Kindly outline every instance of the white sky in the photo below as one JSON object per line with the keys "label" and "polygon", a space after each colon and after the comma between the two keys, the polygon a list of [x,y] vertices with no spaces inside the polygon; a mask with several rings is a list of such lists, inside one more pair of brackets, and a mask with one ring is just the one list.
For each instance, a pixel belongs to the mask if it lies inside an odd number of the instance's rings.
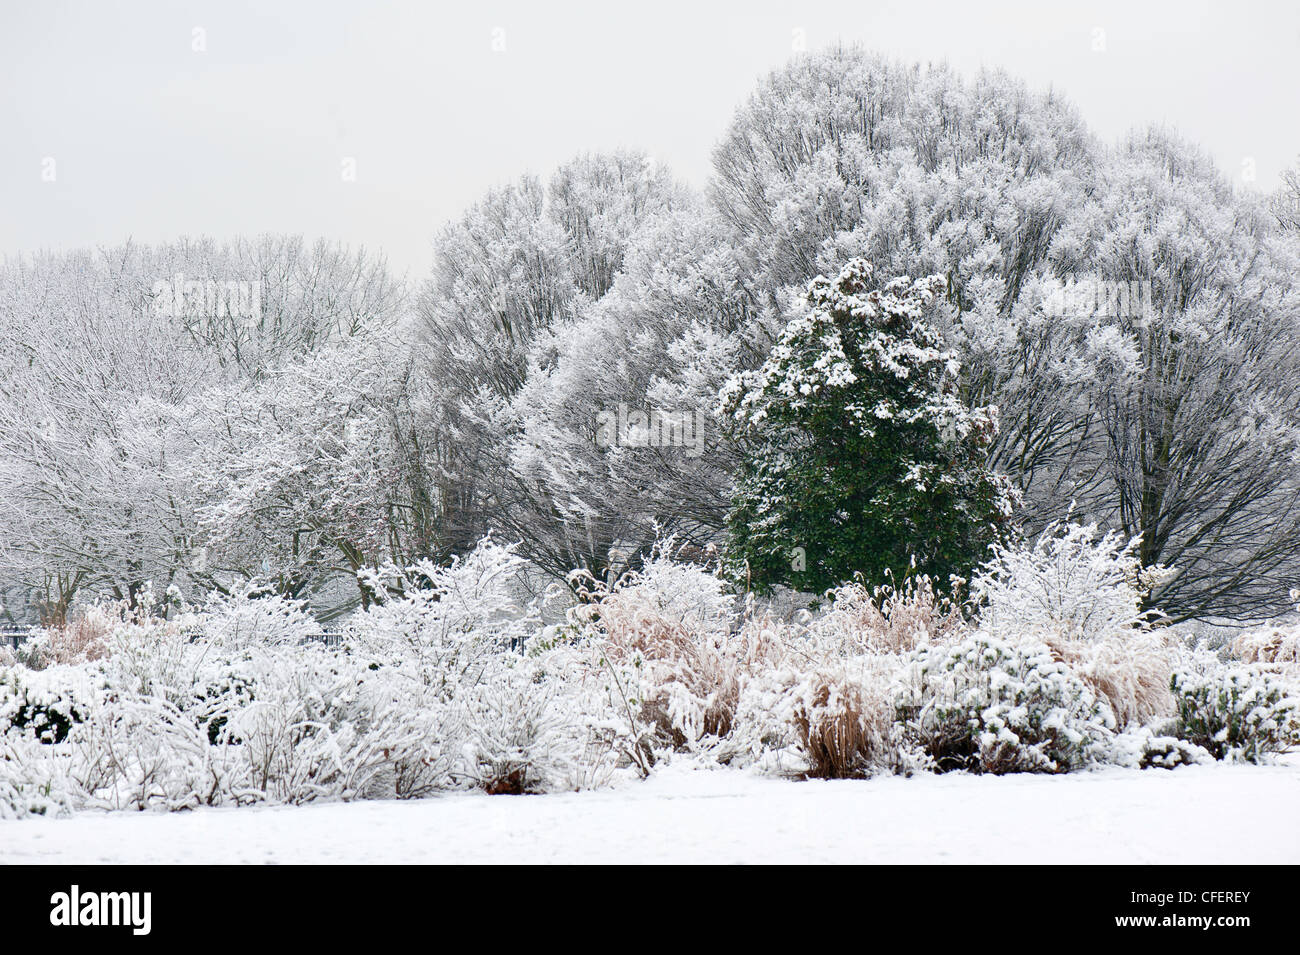
{"label": "white sky", "polygon": [[[844,39],[908,60],[947,60],[963,72],[998,65],[1038,87],[1055,86],[1076,102],[1095,133],[1108,140],[1151,120],[1171,123],[1208,149],[1239,183],[1247,157],[1254,159],[1254,188],[1271,189],[1300,152],[1300,5],[1293,0],[1074,3],[853,0],[846,2],[495,3],[181,2],[64,3],[0,0],[0,253],[207,234],[299,232],[383,250],[397,270],[424,275],[435,229],[488,189],[527,171],[544,174],[579,151],[642,147],[696,186],[708,178],[710,150],[758,77],[788,59],[798,29],[811,50]],[[343,182],[343,157],[355,157],[357,181]],[[192,50],[195,27],[205,30],[206,53]],[[55,182],[42,181],[45,157],[54,157]],[[1104,52],[1093,51],[1097,31],[1104,31]],[[505,52],[493,51],[494,37],[504,36]]]}

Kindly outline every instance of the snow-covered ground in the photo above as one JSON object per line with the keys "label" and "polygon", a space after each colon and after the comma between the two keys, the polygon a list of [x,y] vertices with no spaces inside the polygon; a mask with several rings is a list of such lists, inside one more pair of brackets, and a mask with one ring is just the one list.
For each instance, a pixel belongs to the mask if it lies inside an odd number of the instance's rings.
{"label": "snow-covered ground", "polygon": [[730,771],[665,770],[649,780],[599,792],[525,797],[458,794],[411,802],[365,802],[285,808],[218,809],[176,814],[86,813],[73,818],[0,823],[0,863],[331,863],[347,862],[708,863],[819,862],[862,863],[1300,863],[1300,760],[1293,755],[1277,766],[1200,766],[1142,772],[1116,769],[1059,776],[881,778],[867,781],[795,782]]}

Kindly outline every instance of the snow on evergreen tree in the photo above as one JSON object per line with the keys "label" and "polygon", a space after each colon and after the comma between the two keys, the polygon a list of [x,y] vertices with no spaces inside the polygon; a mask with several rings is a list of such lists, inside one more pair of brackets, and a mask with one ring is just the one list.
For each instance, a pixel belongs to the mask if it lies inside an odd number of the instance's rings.
{"label": "snow on evergreen tree", "polygon": [[1002,533],[1017,501],[1010,483],[987,467],[988,448],[997,430],[996,408],[968,408],[959,397],[959,362],[926,317],[944,286],[942,277],[900,278],[871,291],[872,266],[860,257],[849,262],[832,282],[820,276],[809,285],[806,307],[790,321],[761,369],[733,378],[721,392],[722,409],[753,443],[728,516],[732,559],[757,589],[783,583],[801,590],[820,591],[862,574],[870,581],[914,571],[941,581],[967,572]]}

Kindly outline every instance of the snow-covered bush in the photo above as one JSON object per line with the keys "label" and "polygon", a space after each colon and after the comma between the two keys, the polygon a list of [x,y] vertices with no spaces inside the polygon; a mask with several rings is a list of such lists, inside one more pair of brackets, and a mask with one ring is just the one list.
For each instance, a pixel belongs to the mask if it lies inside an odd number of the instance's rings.
{"label": "snow-covered bush", "polygon": [[218,658],[210,652],[208,642],[199,638],[198,617],[187,617],[180,620],[166,621],[156,620],[122,623],[110,635],[110,654],[97,666],[103,673],[106,684],[120,692],[161,696],[183,709],[202,678],[199,668],[215,666]]}
{"label": "snow-covered bush", "polygon": [[[1289,624],[1276,624],[1247,631],[1235,639],[1230,646],[1230,652],[1243,662],[1257,664],[1279,673],[1296,685],[1300,685],[1300,624],[1293,622]],[[1290,595],[1293,601],[1300,601],[1300,591],[1292,591]],[[1300,614],[1300,602],[1295,610]]]}
{"label": "snow-covered bush", "polygon": [[19,648],[18,661],[32,670],[60,664],[71,665],[105,659],[114,651],[114,636],[125,629],[149,628],[166,624],[168,616],[173,610],[182,610],[178,592],[173,588],[159,597],[150,584],[146,584],[131,601],[103,596],[77,603],[67,619],[38,631]]}
{"label": "snow-covered bush", "polygon": [[629,674],[628,698],[636,700],[637,720],[652,730],[656,745],[690,749],[706,737],[716,739],[730,733],[743,674],[764,648],[751,642],[744,631],[733,635],[735,601],[721,578],[697,566],[677,564],[657,555],[640,571],[625,575],[611,590],[588,578],[585,587],[575,578],[586,601],[570,611],[571,625],[598,642],[598,649],[606,663]]}
{"label": "snow-covered bush", "polygon": [[607,779],[615,764],[615,751],[593,723],[594,712],[583,712],[585,701],[578,688],[565,678],[578,675],[561,671],[566,664],[548,654],[537,656],[510,653],[479,684],[468,689],[457,705],[463,720],[464,748],[473,784],[491,794],[516,794],[581,789]]}
{"label": "snow-covered bush", "polygon": [[23,733],[42,743],[59,743],[66,739],[74,726],[88,718],[96,693],[91,672],[86,669],[72,666],[56,666],[36,671],[17,666],[0,671],[0,735],[13,732]]}
{"label": "snow-covered bush", "polygon": [[900,587],[878,587],[871,589],[860,583],[847,583],[826,592],[831,605],[808,623],[808,637],[824,652],[849,654],[872,653],[905,653],[932,643],[948,643],[958,638],[966,628],[959,608],[951,599],[937,595],[929,577],[908,578]]}
{"label": "snow-covered bush", "polygon": [[1139,726],[1173,713],[1174,700],[1169,688],[1175,662],[1175,651],[1161,631],[1130,630],[1091,640],[1062,638],[1057,631],[1041,634],[1042,642],[1048,646],[1057,660],[1063,662],[1103,700],[1110,706],[1119,727]]}
{"label": "snow-covered bush", "polygon": [[1171,687],[1176,701],[1179,737],[1204,748],[1217,759],[1261,762],[1267,753],[1280,751],[1300,741],[1300,700],[1288,693],[1288,687],[1271,674],[1256,666],[1222,665],[1208,659],[1180,669],[1172,676]]}
{"label": "snow-covered bush", "polygon": [[322,647],[295,647],[291,654],[271,649],[251,650],[243,661],[243,673],[251,687],[251,700],[228,714],[223,733],[226,740],[236,743],[253,787],[274,802],[301,803],[324,797],[348,798],[357,795],[356,748],[365,725],[358,719],[365,712],[356,707],[360,686],[353,662]]}
{"label": "snow-covered bush", "polygon": [[946,645],[960,638],[966,628],[956,605],[937,595],[924,577],[897,587],[868,588],[856,582],[828,590],[829,606],[800,626],[790,625],[749,608],[741,632],[766,649],[742,675],[732,737],[714,752],[725,761],[742,764],[771,758],[779,771],[826,778],[840,778],[905,768],[911,762],[898,746],[893,726],[893,684],[904,669],[910,652],[921,646]]}
{"label": "snow-covered bush", "polygon": [[805,674],[784,694],[782,705],[787,711],[797,750],[807,764],[806,775],[822,778],[846,778],[865,775],[873,771],[893,768],[897,762],[897,753],[892,736],[893,715],[891,685],[900,668],[898,658],[890,655],[862,655],[830,667],[819,668]]}
{"label": "snow-covered bush", "polygon": [[72,812],[76,804],[75,787],[65,774],[61,762],[50,757],[48,744],[44,744],[25,734],[14,732],[0,732],[0,820],[19,819],[31,816],[65,815]]}
{"label": "snow-covered bush", "polygon": [[1015,546],[993,545],[993,557],[973,576],[970,589],[984,629],[1007,640],[1017,635],[1053,632],[1068,640],[1095,640],[1149,625],[1150,617],[1143,609],[1143,599],[1170,573],[1163,568],[1142,568],[1136,554],[1137,540],[1125,542],[1115,531],[1099,536],[1098,526],[1070,523],[1048,527],[1033,544]]}
{"label": "snow-covered bush", "polygon": [[256,585],[250,583],[228,595],[214,594],[204,608],[202,627],[203,635],[214,643],[234,649],[251,644],[273,645],[278,644],[290,645],[303,643],[320,635],[322,629],[304,602],[272,594],[259,593]]}
{"label": "snow-covered bush", "polygon": [[229,783],[223,764],[226,751],[210,744],[205,731],[186,714],[161,697],[132,694],[108,696],[90,718],[76,725],[69,738],[70,772],[90,805],[113,809],[160,809],[173,810],[226,802]]}
{"label": "snow-covered bush", "polygon": [[28,653],[38,653],[43,665],[72,664],[100,659],[109,653],[107,637],[116,621],[110,611],[103,607],[96,605],[87,608],[75,617],[59,625],[46,628],[31,647],[26,648]]}
{"label": "snow-covered bush", "polygon": [[1300,626],[1279,626],[1275,625],[1249,631],[1236,638],[1230,645],[1230,652],[1243,662],[1275,665],[1280,669],[1291,669],[1300,664]]}
{"label": "snow-covered bush", "polygon": [[540,628],[540,606],[527,598],[521,581],[527,565],[513,550],[486,539],[467,555],[456,557],[445,567],[426,560],[405,569],[390,565],[363,575],[367,589],[376,595],[376,603],[350,617],[344,628],[346,641],[364,655],[397,667],[409,678],[450,698],[460,684],[473,685],[496,652],[519,648]]}
{"label": "snow-covered bush", "polygon": [[978,772],[1066,772],[1101,758],[1116,724],[1109,707],[1063,664],[1056,661],[1045,644],[1011,644],[980,631],[952,647],[923,647],[914,653],[894,704],[904,744],[917,746],[930,757],[936,770],[965,769]]}
{"label": "snow-covered bush", "polygon": [[415,736],[396,764],[380,775],[391,775],[397,796],[415,796],[434,790],[472,784],[493,792],[526,792],[579,787],[603,776],[592,762],[584,708],[575,701],[571,683],[586,673],[587,659],[571,658],[574,673],[565,672],[552,655],[544,665],[523,652],[542,627],[542,602],[528,597],[522,580],[528,565],[510,549],[488,539],[469,554],[441,567],[426,561],[404,570],[388,567],[369,577],[368,586],[380,599],[348,620],[344,641],[357,656],[374,662],[390,697],[390,719],[425,722],[424,736]]}
{"label": "snow-covered bush", "polygon": [[1202,747],[1171,734],[1168,730],[1176,730],[1176,721],[1164,720],[1151,725],[1132,729],[1116,736],[1112,746],[1111,761],[1124,766],[1141,769],[1158,768],[1171,769],[1186,765],[1213,762],[1213,756]]}

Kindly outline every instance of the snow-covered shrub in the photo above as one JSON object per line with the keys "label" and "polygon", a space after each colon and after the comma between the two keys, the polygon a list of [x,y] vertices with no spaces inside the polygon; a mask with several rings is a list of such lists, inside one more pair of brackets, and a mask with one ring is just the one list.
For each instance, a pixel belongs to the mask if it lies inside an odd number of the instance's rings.
{"label": "snow-covered shrub", "polygon": [[1244,663],[1275,664],[1281,669],[1292,668],[1300,664],[1300,626],[1279,626],[1275,625],[1249,631],[1236,638],[1229,646],[1230,652]]}
{"label": "snow-covered shrub", "polygon": [[1090,686],[1096,695],[1109,705],[1120,728],[1146,724],[1152,720],[1173,714],[1174,700],[1169,688],[1175,662],[1174,651],[1162,631],[1130,630],[1091,640],[1062,638],[1056,631],[1042,634],[1042,640],[1050,649],[1056,659],[1068,665],[1072,672]]}
{"label": "snow-covered shrub", "polygon": [[242,675],[251,687],[251,700],[228,713],[222,736],[234,745],[248,773],[251,786],[273,801],[295,804],[322,798],[353,798],[360,795],[383,756],[363,743],[373,714],[363,693],[365,670],[350,658],[318,645],[249,648],[240,662]]}
{"label": "snow-covered shrub", "polygon": [[963,629],[957,616],[923,587],[870,592],[855,583],[831,591],[832,606],[800,627],[748,608],[742,629],[764,652],[754,655],[754,664],[743,671],[732,734],[712,751],[716,759],[735,765],[758,764],[783,774],[836,778],[860,776],[883,770],[900,770],[910,765],[893,729],[893,686],[909,658],[901,650],[955,638]]}
{"label": "snow-covered shrub", "polygon": [[588,735],[581,709],[571,700],[566,676],[524,656],[524,649],[541,628],[542,602],[528,597],[522,581],[527,564],[510,549],[486,540],[468,555],[443,568],[427,561],[402,571],[389,567],[369,577],[369,587],[382,598],[347,621],[345,643],[361,659],[372,660],[388,693],[394,718],[425,723],[424,736],[415,738],[377,777],[390,776],[396,796],[417,796],[436,789],[475,784],[496,793],[582,786]]}
{"label": "snow-covered shrub", "polygon": [[305,602],[271,594],[259,593],[255,585],[250,583],[229,595],[214,594],[204,608],[202,623],[203,635],[213,643],[235,649],[251,644],[301,644],[320,635],[322,628],[312,615]]}
{"label": "snow-covered shrub", "polygon": [[540,607],[517,584],[523,561],[489,541],[446,568],[425,564],[400,572],[390,568],[372,575],[376,601],[352,617],[343,646],[329,647],[311,638],[319,629],[298,603],[243,593],[213,600],[202,610],[179,609],[170,620],[146,613],[115,620],[106,638],[110,652],[99,660],[34,672],[18,666],[0,676],[0,730],[33,744],[48,741],[21,779],[66,778],[69,805],[168,810],[263,801],[293,804],[322,799],[408,798],[477,785],[494,792],[572,789],[605,782],[634,735],[620,715],[603,647],[578,632],[566,631],[562,639],[538,640]]}
{"label": "snow-covered shrub", "polygon": [[[1294,684],[1300,685],[1300,624],[1294,623],[1288,624],[1275,624],[1243,633],[1232,642],[1229,648],[1231,654],[1243,662],[1257,664],[1280,673]],[[1292,591],[1290,597],[1295,601],[1300,601],[1300,591]],[[1300,614],[1300,604],[1295,609]]]}
{"label": "snow-covered shrub", "polygon": [[1054,660],[1048,646],[1028,643],[1012,644],[980,631],[951,647],[921,647],[913,655],[895,699],[895,711],[904,744],[914,744],[928,754],[937,770],[965,769],[978,772],[1067,772],[1101,757],[1116,725],[1109,707],[1063,664]]}
{"label": "snow-covered shrub", "polygon": [[14,731],[24,733],[43,743],[59,743],[66,739],[74,726],[87,718],[96,695],[92,672],[81,666],[56,666],[36,671],[17,666],[0,671],[0,734]]}
{"label": "snow-covered shrub", "polygon": [[395,705],[387,708],[382,719],[373,724],[367,737],[368,746],[380,746],[385,761],[371,769],[359,783],[358,792],[367,798],[415,799],[456,787],[463,754],[457,752],[448,744],[452,737],[448,730],[446,712],[442,707],[408,707]]}
{"label": "snow-covered shrub", "polygon": [[874,770],[891,768],[898,762],[892,735],[893,715],[891,685],[899,669],[899,658],[888,655],[866,655],[852,658],[834,666],[817,668],[805,674],[784,694],[780,704],[786,711],[798,752],[807,764],[806,775],[822,778],[847,778],[865,775]]}
{"label": "snow-covered shrub", "polygon": [[1116,736],[1112,746],[1111,761],[1126,766],[1140,769],[1159,768],[1172,769],[1181,766],[1214,761],[1212,755],[1202,747],[1170,734],[1167,729],[1176,729],[1176,722],[1164,720],[1151,725],[1132,729]]}
{"label": "snow-covered shrub", "polygon": [[[98,793],[99,804],[178,808],[200,804],[235,804],[253,801],[300,803],[316,799],[373,796],[413,797],[453,786],[462,758],[452,753],[446,705],[435,692],[399,668],[315,643],[249,642],[238,648],[161,628],[147,644],[138,633],[121,637],[122,650],[103,662],[113,692],[91,719],[81,747],[87,789]],[[169,776],[151,771],[151,737],[175,753]]]}
{"label": "snow-covered shrub", "polygon": [[590,773],[613,769],[613,749],[603,744],[587,716],[579,710],[580,697],[573,693],[557,666],[551,668],[545,658],[510,653],[478,685],[468,689],[457,703],[463,721],[464,747],[473,784],[491,794],[523,794],[583,788],[594,781]]}
{"label": "snow-covered shrub", "polygon": [[409,678],[438,691],[449,700],[460,685],[474,685],[494,654],[507,649],[518,649],[540,628],[540,606],[525,598],[521,581],[527,565],[513,550],[485,538],[470,554],[456,557],[444,567],[427,560],[405,569],[389,566],[361,575],[377,602],[350,617],[344,629],[346,641],[364,655],[401,668]]}
{"label": "snow-covered shrub", "polygon": [[662,556],[649,560],[643,570],[625,575],[612,590],[595,581],[574,579],[586,601],[569,611],[570,622],[577,630],[595,640],[607,665],[624,670],[629,677],[628,698],[636,700],[639,721],[652,728],[658,744],[676,748],[691,747],[707,737],[716,739],[730,733],[743,672],[763,649],[749,640],[746,633],[733,634],[735,601],[721,578],[697,566],[676,564]]}
{"label": "snow-covered shrub", "polygon": [[16,732],[0,732],[0,820],[19,819],[31,816],[65,815],[72,812],[76,804],[75,787],[63,771],[63,761],[52,758],[49,745],[40,743],[29,735]]}
{"label": "snow-covered shrub", "polygon": [[808,637],[826,651],[850,654],[865,653],[905,653],[927,644],[952,642],[966,629],[959,608],[951,599],[937,595],[929,577],[908,578],[900,587],[878,587],[871,590],[859,582],[847,583],[826,592],[831,602],[829,608],[814,618],[808,625]]}
{"label": "snow-covered shrub", "polygon": [[38,648],[44,665],[72,664],[100,659],[108,654],[109,649],[107,637],[120,618],[115,619],[113,614],[102,606],[96,605],[86,608],[76,616],[60,625],[47,627],[32,650]]}
{"label": "snow-covered shrub", "polygon": [[[793,746],[792,727],[779,720],[777,702],[797,679],[796,671],[781,665],[786,644],[800,628],[774,615],[765,601],[761,608],[752,594],[746,597],[738,630],[724,644],[730,649],[729,674],[734,681],[734,698],[731,702],[726,734],[700,738],[698,749],[719,763],[742,766],[763,758],[767,753]],[[640,669],[629,665],[632,676],[639,683]],[[652,731],[651,744],[657,743]]]}
{"label": "snow-covered shrub", "polygon": [[718,759],[735,764],[766,762],[781,772],[828,778],[841,778],[901,767],[904,761],[893,731],[892,685],[906,663],[908,653],[920,646],[952,643],[966,631],[958,607],[951,601],[938,595],[924,576],[898,587],[869,588],[856,582],[828,590],[829,606],[816,615],[805,615],[803,626],[788,624],[748,606],[741,632],[763,649],[742,672],[732,736],[713,751]]}
{"label": "snow-covered shrub", "polygon": [[79,603],[67,619],[60,623],[40,630],[19,649],[19,662],[33,670],[60,664],[76,664],[104,659],[114,651],[114,636],[124,629],[141,628],[147,629],[165,624],[169,611],[180,608],[179,595],[173,588],[161,597],[154,592],[151,584],[146,584],[135,596],[134,602],[100,596],[85,603]]}
{"label": "snow-covered shrub", "polygon": [[107,684],[119,692],[161,696],[182,709],[186,706],[199,679],[198,668],[214,666],[218,662],[208,642],[195,638],[199,635],[197,618],[187,617],[182,620],[127,622],[115,627],[110,636],[110,655],[99,664]]}
{"label": "snow-covered shrub", "polygon": [[225,750],[211,745],[205,732],[186,714],[162,698],[133,694],[109,695],[89,718],[76,726],[69,738],[71,773],[91,805],[113,809],[130,808],[140,810],[155,808],[175,810],[225,802],[231,785],[224,765]]}
{"label": "snow-covered shrub", "polygon": [[1175,671],[1170,683],[1177,705],[1178,736],[1206,749],[1217,759],[1261,762],[1267,753],[1279,751],[1300,741],[1300,700],[1288,694],[1288,688],[1273,675],[1255,666],[1227,666],[1207,660]]}
{"label": "snow-covered shrub", "polygon": [[1099,537],[1098,526],[1070,523],[1048,527],[1032,545],[1008,546],[994,544],[992,558],[973,576],[970,595],[979,609],[981,628],[1006,640],[1018,635],[1054,632],[1068,640],[1094,640],[1148,625],[1151,617],[1143,611],[1143,600],[1169,573],[1163,568],[1142,568],[1136,554],[1137,540],[1125,542],[1115,531]]}
{"label": "snow-covered shrub", "polygon": [[1189,765],[1208,761],[1212,758],[1205,749],[1175,737],[1165,736],[1152,736],[1144,744],[1138,766],[1143,769],[1154,768],[1172,769],[1182,765]]}

